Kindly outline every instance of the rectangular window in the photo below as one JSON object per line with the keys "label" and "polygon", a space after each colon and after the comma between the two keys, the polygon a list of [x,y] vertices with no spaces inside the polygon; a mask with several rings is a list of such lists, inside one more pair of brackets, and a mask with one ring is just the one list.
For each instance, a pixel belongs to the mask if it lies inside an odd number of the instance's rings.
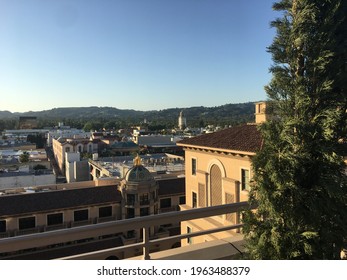
{"label": "rectangular window", "polygon": [[148,193],[146,193],[141,195],[140,196],[140,205],[148,205],[149,203],[149,197]]}
{"label": "rectangular window", "polygon": [[49,226],[54,225],[58,225],[63,223],[63,213],[56,213],[54,214],[48,214],[47,217],[47,225]]}
{"label": "rectangular window", "polygon": [[0,220],[0,232],[6,232],[6,220]]}
{"label": "rectangular window", "polygon": [[107,206],[103,207],[100,207],[99,210],[99,218],[107,217],[111,217],[112,215],[112,206]]}
{"label": "rectangular window", "polygon": [[166,208],[171,207],[171,198],[163,198],[165,199],[161,199],[160,202],[160,208]]}
{"label": "rectangular window", "polygon": [[135,194],[127,194],[127,205],[134,205],[135,203],[136,198]]}
{"label": "rectangular window", "polygon": [[36,221],[35,217],[28,217],[24,218],[19,218],[19,230],[30,229],[35,228],[36,225]]}
{"label": "rectangular window", "polygon": [[197,194],[194,192],[192,192],[192,208],[196,208],[197,206]]}
{"label": "rectangular window", "polygon": [[149,214],[149,207],[144,207],[146,208],[140,208],[140,216],[148,216]]}
{"label": "rectangular window", "polygon": [[135,212],[134,208],[127,208],[127,218],[129,219],[130,218],[134,218],[135,216]]}
{"label": "rectangular window", "polygon": [[180,196],[179,199],[179,204],[186,204],[186,197],[184,196]]}
{"label": "rectangular window", "polygon": [[197,166],[196,163],[196,159],[194,158],[193,157],[191,162],[192,166],[192,175],[196,175],[196,170]]}
{"label": "rectangular window", "polygon": [[89,209],[86,209],[82,210],[78,210],[74,211],[74,220],[75,222],[80,221],[85,221],[89,219],[88,210]]}
{"label": "rectangular window", "polygon": [[[188,244],[192,244],[192,239],[193,238],[189,237],[188,236],[187,241]],[[187,226],[187,234],[192,233],[192,229],[191,228]]]}
{"label": "rectangular window", "polygon": [[249,192],[250,186],[250,181],[249,174],[249,170],[245,169],[241,169],[241,184],[242,190],[248,190]]}

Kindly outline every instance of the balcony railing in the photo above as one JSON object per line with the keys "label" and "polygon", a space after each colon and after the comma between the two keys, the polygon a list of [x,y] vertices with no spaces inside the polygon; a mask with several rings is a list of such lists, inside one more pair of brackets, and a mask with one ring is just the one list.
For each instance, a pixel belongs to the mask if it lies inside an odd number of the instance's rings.
{"label": "balcony railing", "polygon": [[53,225],[43,225],[37,226],[33,228],[21,230],[16,229],[14,230],[8,230],[5,232],[0,232],[0,239],[4,238],[8,238],[18,236],[33,234],[38,233],[42,233],[50,231],[54,231],[63,229],[67,229],[72,227],[76,227],[94,224],[99,223],[101,223],[118,220],[116,216],[110,216],[108,217],[96,218],[90,219],[83,221],[76,221],[78,222],[71,221]]}
{"label": "balcony railing", "polygon": [[143,242],[83,254],[62,258],[63,259],[98,259],[106,253],[112,254],[123,251],[130,248],[143,248],[143,259],[150,259],[149,247],[164,241],[178,241],[187,238],[241,228],[243,224],[236,224],[197,232],[151,240],[149,238],[149,232],[151,227],[165,224],[169,221],[172,223],[177,223],[183,221],[198,219],[230,213],[234,213],[242,211],[250,207],[248,202],[240,202],[236,203],[202,208],[196,208],[188,210],[176,212],[172,212],[124,220],[114,221],[59,230],[9,238],[4,238],[0,240],[0,253],[18,251],[33,248],[47,246],[54,244],[75,241],[77,236],[81,240],[109,234],[114,234],[116,229],[117,232],[126,232],[137,229],[143,229]]}
{"label": "balcony railing", "polygon": [[162,208],[160,208],[159,213],[166,213],[175,211],[179,211],[179,206],[176,205],[174,206]]}

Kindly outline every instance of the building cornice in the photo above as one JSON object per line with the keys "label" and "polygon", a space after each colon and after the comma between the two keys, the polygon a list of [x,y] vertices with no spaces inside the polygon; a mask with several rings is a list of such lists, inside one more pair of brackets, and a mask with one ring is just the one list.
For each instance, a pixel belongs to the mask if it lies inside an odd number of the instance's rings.
{"label": "building cornice", "polygon": [[185,144],[181,144],[177,143],[178,146],[181,146],[185,149],[183,150],[198,151],[204,152],[217,154],[224,155],[242,156],[246,156],[250,157],[255,155],[257,153],[253,152],[239,151],[235,150],[223,149],[210,147],[191,145]]}

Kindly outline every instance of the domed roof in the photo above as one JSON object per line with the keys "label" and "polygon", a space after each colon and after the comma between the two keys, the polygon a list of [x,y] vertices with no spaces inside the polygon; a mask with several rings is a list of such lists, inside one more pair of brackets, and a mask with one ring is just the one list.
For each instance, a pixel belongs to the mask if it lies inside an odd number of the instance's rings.
{"label": "domed roof", "polygon": [[148,169],[141,165],[138,165],[133,167],[126,173],[125,180],[129,182],[137,182],[153,180],[153,176],[152,175],[148,170]]}
{"label": "domed roof", "polygon": [[152,175],[147,168],[144,167],[141,163],[141,159],[138,155],[134,160],[134,165],[131,169],[130,168],[126,174],[125,179],[125,180],[129,182],[137,182],[153,180],[154,179]]}

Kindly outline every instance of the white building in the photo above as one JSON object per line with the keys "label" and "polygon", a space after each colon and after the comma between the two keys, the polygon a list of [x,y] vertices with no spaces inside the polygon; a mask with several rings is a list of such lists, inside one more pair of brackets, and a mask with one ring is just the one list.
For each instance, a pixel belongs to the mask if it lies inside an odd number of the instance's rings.
{"label": "white building", "polygon": [[8,189],[12,189],[28,187],[44,185],[50,185],[56,183],[56,178],[51,170],[38,170],[34,172],[25,172],[19,171],[13,172],[4,170],[0,170],[0,189],[3,190]]}
{"label": "white building", "polygon": [[91,136],[91,132],[85,132],[85,131],[73,128],[71,129],[60,129],[49,131],[47,134],[47,145],[48,147],[52,147],[53,143],[53,139],[63,138],[76,139],[90,138]]}
{"label": "white building", "polygon": [[78,152],[70,152],[65,154],[65,166],[66,170],[65,174],[67,182],[68,183],[84,181],[88,181],[90,179],[89,172],[89,168],[88,161],[85,160],[83,161],[80,160],[80,153]]}

